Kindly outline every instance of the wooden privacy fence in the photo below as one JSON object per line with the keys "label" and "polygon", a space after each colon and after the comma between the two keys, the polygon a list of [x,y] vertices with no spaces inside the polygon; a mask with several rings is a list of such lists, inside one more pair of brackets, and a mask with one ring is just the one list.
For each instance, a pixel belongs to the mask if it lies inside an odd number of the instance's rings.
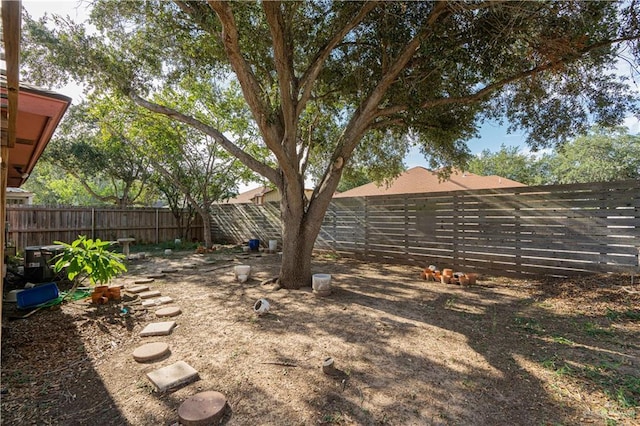
{"label": "wooden privacy fence", "polygon": [[[321,231],[315,245],[316,249],[335,251],[343,255],[379,261],[402,263],[425,267],[430,264],[462,270],[505,275],[567,275],[591,272],[637,272],[640,241],[640,180],[618,182],[508,188],[484,190],[334,199],[324,219]],[[239,242],[252,238],[277,238],[280,225],[277,205],[256,206],[251,204],[218,205],[213,220],[216,224],[214,237]]]}
{"label": "wooden privacy fence", "polygon": [[[53,207],[9,205],[7,209],[8,240],[14,242],[19,251],[29,246],[51,245],[55,241],[71,242],[81,234],[94,239],[111,240],[128,237],[135,238],[136,243],[156,243],[173,240],[179,237],[179,225],[171,210],[150,208],[127,208]],[[203,231],[202,221],[198,216],[191,227],[189,238],[202,241]]]}

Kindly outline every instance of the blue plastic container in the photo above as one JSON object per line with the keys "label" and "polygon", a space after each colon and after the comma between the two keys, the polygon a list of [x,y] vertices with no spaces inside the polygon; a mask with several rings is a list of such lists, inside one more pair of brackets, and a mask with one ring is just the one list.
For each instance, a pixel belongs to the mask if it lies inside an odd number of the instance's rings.
{"label": "blue plastic container", "polygon": [[16,298],[17,306],[19,309],[23,309],[33,307],[57,298],[59,295],[59,290],[56,284],[52,282],[52,283],[43,284],[36,287],[30,288],[17,293]]}
{"label": "blue plastic container", "polygon": [[249,249],[252,251],[258,251],[259,249],[260,244],[260,240],[258,239],[250,239],[249,242]]}

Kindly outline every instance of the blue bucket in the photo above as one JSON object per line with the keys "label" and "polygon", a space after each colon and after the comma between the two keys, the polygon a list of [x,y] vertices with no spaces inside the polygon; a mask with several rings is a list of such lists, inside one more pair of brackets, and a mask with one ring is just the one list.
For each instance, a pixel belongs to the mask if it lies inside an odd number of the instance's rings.
{"label": "blue bucket", "polygon": [[249,242],[249,249],[252,251],[258,251],[260,244],[260,240],[258,239],[250,239]]}
{"label": "blue bucket", "polygon": [[17,307],[20,309],[24,309],[36,306],[49,301],[55,299],[59,296],[59,291],[57,285],[54,283],[48,283],[36,287],[23,290],[16,295],[17,301]]}

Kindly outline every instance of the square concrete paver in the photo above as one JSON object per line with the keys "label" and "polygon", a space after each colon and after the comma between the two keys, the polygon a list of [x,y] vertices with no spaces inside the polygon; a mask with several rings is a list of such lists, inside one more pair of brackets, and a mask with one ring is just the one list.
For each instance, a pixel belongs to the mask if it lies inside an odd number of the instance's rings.
{"label": "square concrete paver", "polygon": [[161,296],[161,292],[157,290],[148,290],[150,291],[145,291],[138,294],[138,296],[142,299],[147,299],[159,296]]}
{"label": "square concrete paver", "polygon": [[151,299],[143,300],[142,302],[142,306],[145,307],[155,306],[159,305],[166,304],[173,302],[172,298],[168,296],[164,296],[156,299]]}
{"label": "square concrete paver", "polygon": [[198,378],[198,371],[183,361],[178,361],[178,362],[151,372],[147,373],[148,379],[157,387],[159,391],[164,391],[168,389],[192,382]]}
{"label": "square concrete paver", "polygon": [[132,293],[141,293],[149,290],[149,286],[143,285],[137,285],[139,286],[135,286],[127,288],[126,291]]}
{"label": "square concrete paver", "polygon": [[154,336],[169,335],[174,327],[175,327],[176,323],[175,321],[168,321],[164,322],[149,323],[140,333],[140,337]]}

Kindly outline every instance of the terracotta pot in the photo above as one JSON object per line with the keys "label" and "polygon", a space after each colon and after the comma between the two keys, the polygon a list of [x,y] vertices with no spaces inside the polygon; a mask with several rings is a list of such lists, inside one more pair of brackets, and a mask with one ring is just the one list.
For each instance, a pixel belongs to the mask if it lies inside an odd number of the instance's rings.
{"label": "terracotta pot", "polygon": [[103,295],[108,292],[109,287],[105,285],[101,285],[103,286],[96,286],[94,290],[94,293],[99,293]]}
{"label": "terracotta pot", "polygon": [[443,275],[441,277],[441,283],[444,284],[449,284],[451,280],[451,276]]}
{"label": "terracotta pot", "polygon": [[444,276],[452,277],[453,275],[453,270],[451,269],[445,268],[447,269],[443,269],[442,274]]}
{"label": "terracotta pot", "polygon": [[103,297],[102,293],[97,293],[95,292],[91,294],[91,297],[92,303],[96,304],[100,304],[101,298]]}
{"label": "terracotta pot", "polygon": [[466,274],[466,276],[468,279],[470,285],[472,285],[476,284],[477,278],[478,275],[475,273],[468,273],[470,274]]}
{"label": "terracotta pot", "polygon": [[121,291],[119,287],[109,287],[108,292],[108,298],[114,300],[120,300],[121,298]]}

